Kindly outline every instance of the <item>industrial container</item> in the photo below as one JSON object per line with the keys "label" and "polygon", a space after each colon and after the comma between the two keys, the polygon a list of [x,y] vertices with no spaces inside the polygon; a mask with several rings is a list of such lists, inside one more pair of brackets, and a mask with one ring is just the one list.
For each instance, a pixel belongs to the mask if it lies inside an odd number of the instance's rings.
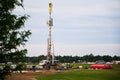
{"label": "industrial container", "polygon": [[93,69],[112,69],[112,65],[110,64],[92,64],[90,67]]}

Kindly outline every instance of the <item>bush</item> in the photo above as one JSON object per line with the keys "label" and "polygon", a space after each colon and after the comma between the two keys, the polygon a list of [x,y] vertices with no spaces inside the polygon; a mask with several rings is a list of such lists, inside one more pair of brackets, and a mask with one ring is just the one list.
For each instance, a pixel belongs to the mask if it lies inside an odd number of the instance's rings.
{"label": "bush", "polygon": [[22,70],[26,70],[26,67],[28,67],[24,64],[18,64],[16,68],[16,70],[20,71],[21,74],[22,72]]}
{"label": "bush", "polygon": [[2,68],[4,69],[0,69],[0,80],[4,80],[7,75],[10,75],[10,66],[6,65],[6,66]]}

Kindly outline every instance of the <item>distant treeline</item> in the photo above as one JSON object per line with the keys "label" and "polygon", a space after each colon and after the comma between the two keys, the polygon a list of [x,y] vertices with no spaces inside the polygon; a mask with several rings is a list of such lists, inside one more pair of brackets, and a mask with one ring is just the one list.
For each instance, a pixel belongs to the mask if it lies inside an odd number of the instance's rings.
{"label": "distant treeline", "polygon": [[[89,55],[85,55],[81,57],[79,56],[62,56],[58,55],[60,56],[55,56],[55,59],[58,60],[60,61],[58,62],[64,62],[68,63],[77,62],[94,62],[99,60],[103,60],[107,62],[110,62],[116,60],[120,60],[120,56],[116,56],[102,55],[104,56],[96,55],[96,56],[92,54],[87,54]],[[38,63],[42,60],[46,60],[46,56],[42,55],[41,55],[37,57],[25,57],[24,59],[20,60],[21,62],[34,63]]]}

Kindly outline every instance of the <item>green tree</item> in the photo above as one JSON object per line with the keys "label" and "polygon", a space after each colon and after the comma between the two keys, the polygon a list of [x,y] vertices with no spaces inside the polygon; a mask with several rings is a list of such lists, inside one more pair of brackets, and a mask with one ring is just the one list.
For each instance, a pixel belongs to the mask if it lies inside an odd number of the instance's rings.
{"label": "green tree", "polygon": [[27,15],[19,16],[13,13],[13,10],[18,6],[24,7],[23,6],[23,0],[19,1],[21,0],[0,0],[0,63],[7,63],[9,61],[15,61],[20,59],[24,57],[27,52],[27,49],[24,48],[25,44],[28,40],[30,34],[31,34],[30,30],[26,30],[24,29],[25,25],[24,27],[25,22],[28,18],[29,16]]}
{"label": "green tree", "polygon": [[103,57],[102,55],[103,60],[107,62],[108,62],[112,61],[112,57],[108,55],[104,55]]}
{"label": "green tree", "polygon": [[112,60],[120,60],[120,56],[115,56],[117,55],[113,56]]}
{"label": "green tree", "polygon": [[86,62],[87,61],[93,62],[94,60],[94,55],[92,54],[87,55],[83,56],[83,58]]}
{"label": "green tree", "polygon": [[100,60],[102,60],[102,57],[100,55],[96,55],[94,58],[94,62]]}

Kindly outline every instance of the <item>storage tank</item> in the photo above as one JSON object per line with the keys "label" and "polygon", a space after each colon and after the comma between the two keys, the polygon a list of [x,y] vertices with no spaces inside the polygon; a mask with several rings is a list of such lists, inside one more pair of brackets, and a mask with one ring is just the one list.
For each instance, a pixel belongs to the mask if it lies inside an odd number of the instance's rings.
{"label": "storage tank", "polygon": [[90,67],[90,68],[95,69],[112,69],[112,65],[110,64],[92,64]]}

